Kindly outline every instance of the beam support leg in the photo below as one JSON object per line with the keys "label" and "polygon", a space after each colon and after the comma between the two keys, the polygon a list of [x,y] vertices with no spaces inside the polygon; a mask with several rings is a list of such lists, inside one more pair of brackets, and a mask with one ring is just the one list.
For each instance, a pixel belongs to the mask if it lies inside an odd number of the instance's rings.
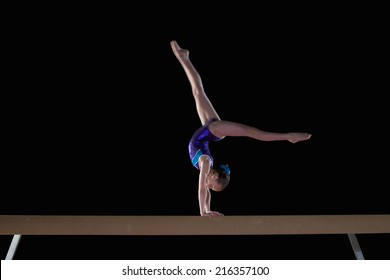
{"label": "beam support leg", "polygon": [[355,254],[357,260],[364,260],[364,257],[361,249],[355,234],[348,234],[348,237],[349,239]]}
{"label": "beam support leg", "polygon": [[12,260],[14,256],[20,240],[21,236],[20,234],[15,234],[17,235],[14,235],[10,246],[6,256],[5,260]]}

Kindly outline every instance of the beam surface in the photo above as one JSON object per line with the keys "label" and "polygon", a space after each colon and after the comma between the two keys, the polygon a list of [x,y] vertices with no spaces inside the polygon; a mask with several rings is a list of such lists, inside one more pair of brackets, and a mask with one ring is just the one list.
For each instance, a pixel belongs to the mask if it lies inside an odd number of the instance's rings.
{"label": "beam surface", "polygon": [[309,215],[241,216],[204,217],[198,216],[77,216],[23,215],[0,215],[0,235],[13,235],[17,234],[24,235],[140,235],[144,236],[149,235],[267,235],[290,234],[357,234],[390,233],[390,215]]}

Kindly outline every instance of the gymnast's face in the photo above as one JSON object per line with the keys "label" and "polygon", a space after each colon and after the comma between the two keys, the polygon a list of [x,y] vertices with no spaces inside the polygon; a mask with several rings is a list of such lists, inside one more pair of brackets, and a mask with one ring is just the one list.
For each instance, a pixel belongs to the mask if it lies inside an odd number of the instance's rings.
{"label": "gymnast's face", "polygon": [[207,186],[214,191],[218,192],[222,190],[223,189],[221,185],[218,181],[218,174],[217,172],[213,170],[213,172],[212,170],[208,176],[207,181]]}
{"label": "gymnast's face", "polygon": [[214,191],[219,192],[223,190],[222,186],[220,186],[222,185],[218,183],[214,185],[213,185],[211,189]]}

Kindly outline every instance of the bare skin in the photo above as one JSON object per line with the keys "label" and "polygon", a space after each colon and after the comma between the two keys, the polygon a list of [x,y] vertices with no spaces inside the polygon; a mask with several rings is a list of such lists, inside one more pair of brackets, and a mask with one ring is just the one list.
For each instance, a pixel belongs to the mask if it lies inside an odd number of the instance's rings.
{"label": "bare skin", "polygon": [[[199,74],[189,58],[189,51],[181,48],[175,40],[170,44],[174,54],[180,63],[184,70],[190,83],[198,115],[202,125],[212,119],[218,120],[211,123],[209,127],[210,131],[217,137],[222,138],[229,136],[234,137],[247,137],[262,141],[289,141],[293,143],[310,139],[311,134],[299,132],[280,133],[264,131],[257,128],[240,123],[222,120],[217,113],[204,90],[202,80]],[[202,156],[199,161],[199,184],[198,195],[200,211],[201,216],[222,216],[223,214],[210,210],[211,195],[210,190],[219,191],[220,187],[216,182],[217,176],[215,171],[212,167],[208,156]]]}

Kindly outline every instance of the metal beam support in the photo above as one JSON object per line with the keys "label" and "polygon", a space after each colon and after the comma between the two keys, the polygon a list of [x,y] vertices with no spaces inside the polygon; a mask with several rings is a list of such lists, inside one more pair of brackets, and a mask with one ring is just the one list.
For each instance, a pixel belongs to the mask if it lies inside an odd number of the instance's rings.
{"label": "metal beam support", "polygon": [[5,260],[11,260],[13,259],[17,248],[19,244],[20,238],[21,240],[21,235],[19,234],[15,234],[12,240],[8,251],[6,256]]}
{"label": "metal beam support", "polygon": [[357,260],[364,260],[364,257],[361,249],[359,243],[355,234],[348,234],[348,237],[352,246],[355,255]]}

